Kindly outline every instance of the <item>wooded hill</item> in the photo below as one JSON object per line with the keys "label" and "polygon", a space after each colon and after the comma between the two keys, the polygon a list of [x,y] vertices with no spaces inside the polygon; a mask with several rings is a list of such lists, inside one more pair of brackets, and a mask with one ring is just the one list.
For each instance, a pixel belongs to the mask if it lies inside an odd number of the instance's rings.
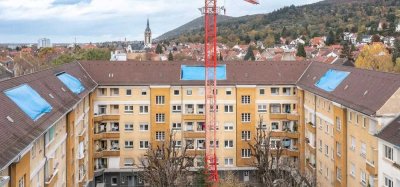
{"label": "wooded hill", "polygon": [[[260,14],[233,18],[231,17],[218,23],[218,41],[232,46],[236,44],[247,44],[252,40],[263,41],[265,45],[269,46],[279,42],[281,37],[291,40],[302,36],[307,40],[313,37],[327,35],[331,30],[335,35],[335,42],[340,42],[341,34],[345,31],[364,34],[396,35],[395,29],[400,20],[400,0],[325,0],[325,1],[303,6],[293,6],[285,7],[267,14]],[[171,41],[188,42],[202,42],[204,33],[203,22],[197,21],[197,27],[185,25],[175,30],[170,31],[167,35],[163,35],[160,39]],[[379,22],[384,30],[378,31]],[[197,28],[191,30],[181,28]]]}

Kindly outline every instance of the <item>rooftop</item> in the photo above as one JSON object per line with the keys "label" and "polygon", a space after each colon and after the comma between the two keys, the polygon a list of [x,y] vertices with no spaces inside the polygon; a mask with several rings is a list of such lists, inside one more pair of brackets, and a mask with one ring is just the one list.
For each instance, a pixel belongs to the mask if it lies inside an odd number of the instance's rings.
{"label": "rooftop", "polygon": [[394,120],[383,129],[377,136],[377,137],[394,145],[400,147],[400,116]]}

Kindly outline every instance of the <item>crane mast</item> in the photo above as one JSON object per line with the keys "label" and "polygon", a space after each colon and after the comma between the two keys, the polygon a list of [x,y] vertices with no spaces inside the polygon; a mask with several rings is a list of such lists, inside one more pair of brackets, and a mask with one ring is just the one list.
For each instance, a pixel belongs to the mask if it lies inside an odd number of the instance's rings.
{"label": "crane mast", "polygon": [[[205,31],[204,42],[205,57],[204,55],[205,79],[205,134],[206,132],[205,143],[206,147],[205,154],[205,167],[206,175],[209,177],[208,180],[213,186],[218,183],[217,156],[216,149],[217,145],[216,122],[216,117],[217,107],[216,103],[217,87],[217,40],[217,17],[221,9],[226,11],[224,7],[217,7],[217,0],[205,0],[205,6],[201,10],[204,15],[204,27]],[[259,4],[258,0],[243,0],[250,3],[255,4]]]}

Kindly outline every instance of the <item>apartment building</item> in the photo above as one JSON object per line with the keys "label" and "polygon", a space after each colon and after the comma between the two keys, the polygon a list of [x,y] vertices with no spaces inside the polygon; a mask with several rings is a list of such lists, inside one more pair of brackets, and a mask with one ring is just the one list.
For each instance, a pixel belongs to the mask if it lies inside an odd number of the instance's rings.
{"label": "apartment building", "polygon": [[378,162],[379,168],[377,172],[377,176],[379,177],[379,181],[378,186],[391,187],[395,187],[400,185],[400,137],[400,116],[387,125],[377,136],[378,138]]}
{"label": "apartment building", "polygon": [[[0,150],[4,150],[0,157],[0,184],[7,186],[143,186],[143,182],[138,176],[143,157],[150,146],[160,145],[172,136],[176,147],[188,146],[188,153],[197,155],[192,168],[202,167],[205,145],[205,127],[204,82],[201,78],[203,68],[196,62],[118,62],[88,61],[68,64],[55,68],[0,82],[0,99],[5,105],[0,105]],[[313,62],[229,62],[220,69],[225,76],[218,81],[217,96],[217,119],[216,131],[218,139],[210,144],[216,147],[218,166],[222,177],[224,171],[235,170],[240,180],[249,183],[255,182],[253,160],[249,143],[253,142],[259,128],[270,130],[272,150],[279,145],[284,149],[282,161],[300,169],[305,174],[314,175],[318,186],[374,186],[390,180],[395,184],[395,177],[381,168],[382,147],[375,135],[380,132],[400,114],[398,106],[400,102],[400,75],[384,73]],[[6,93],[23,85],[30,86],[39,96],[51,106],[36,118],[32,118]],[[395,153],[395,135],[380,139]],[[378,175],[381,171],[387,175],[387,180]]]}
{"label": "apartment building", "polygon": [[[0,182],[0,186],[38,186],[42,187],[85,186],[92,180],[94,174],[89,172],[92,167],[91,162],[91,140],[89,134],[90,103],[89,94],[97,86],[79,64],[75,63],[7,80],[0,83],[1,116],[0,125],[1,131]],[[80,84],[77,89],[70,81],[76,81]]]}
{"label": "apartment building", "polygon": [[[305,72],[297,83],[298,88],[305,90],[304,105],[304,115],[306,127],[305,134],[307,143],[305,152],[308,172],[317,174],[317,186],[378,186],[378,139],[374,136],[392,120],[399,115],[399,75],[344,67],[335,67],[333,71],[331,66],[313,63]],[[335,79],[328,79],[333,74],[341,74]]]}

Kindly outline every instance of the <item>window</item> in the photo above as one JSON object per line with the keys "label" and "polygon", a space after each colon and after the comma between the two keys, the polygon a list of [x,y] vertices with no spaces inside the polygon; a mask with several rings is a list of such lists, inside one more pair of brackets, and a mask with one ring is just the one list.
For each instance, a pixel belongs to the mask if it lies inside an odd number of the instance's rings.
{"label": "window", "polygon": [[142,105],[140,106],[139,107],[139,114],[147,114],[149,111],[149,106],[147,105]]}
{"label": "window", "polygon": [[124,110],[125,108],[124,113],[133,113],[133,105],[125,105],[124,108]]}
{"label": "window", "polygon": [[250,140],[251,136],[250,131],[243,131],[242,130],[241,135],[242,140]]}
{"label": "window", "polygon": [[270,104],[270,113],[281,113],[281,105],[279,104]]}
{"label": "window", "polygon": [[142,123],[138,126],[140,126],[140,131],[148,131],[149,129],[149,125],[146,123]]}
{"label": "window", "polygon": [[272,122],[271,125],[271,130],[278,130],[279,128],[279,123],[277,122]]}
{"label": "window", "polygon": [[233,131],[233,123],[225,123],[224,126],[224,130],[227,131]]}
{"label": "window", "polygon": [[[215,106],[211,105],[210,106],[210,111],[213,112],[214,111],[213,107]],[[215,105],[216,111],[217,112],[218,112],[219,106],[220,105]]]}
{"label": "window", "polygon": [[361,173],[361,182],[365,187],[366,185],[366,174],[362,169],[360,173]]}
{"label": "window", "polygon": [[180,95],[180,90],[174,90],[174,95],[176,96]]}
{"label": "window", "polygon": [[354,151],[356,147],[356,141],[355,137],[351,136],[351,144],[350,149]]}
{"label": "window", "polygon": [[177,149],[180,149],[182,146],[182,141],[178,140],[177,141],[173,141],[173,147]]}
{"label": "window", "polygon": [[230,88],[226,88],[226,95],[232,95],[232,89]]}
{"label": "window", "polygon": [[265,95],[265,89],[261,88],[260,90],[259,88],[259,95]]}
{"label": "window", "polygon": [[329,124],[328,123],[324,123],[327,125],[325,125],[326,129],[325,127],[325,133],[328,134],[329,134]]}
{"label": "window", "polygon": [[194,122],[186,122],[186,131],[193,131],[194,130],[193,123]]}
{"label": "window", "polygon": [[233,148],[233,140],[225,140],[224,143],[224,147],[227,148]]}
{"label": "window", "polygon": [[350,173],[351,176],[355,177],[356,173],[355,172],[355,166],[352,162],[351,164]]}
{"label": "window", "polygon": [[279,95],[279,88],[274,87],[272,88],[271,89],[271,95]]}
{"label": "window", "polygon": [[325,156],[329,156],[329,146],[325,144]]}
{"label": "window", "polygon": [[107,96],[107,88],[99,88],[98,91],[98,95],[101,96]]}
{"label": "window", "polygon": [[323,144],[321,139],[319,139],[319,151],[322,152],[322,150]]}
{"label": "window", "polygon": [[119,94],[119,88],[112,88],[110,89],[111,93],[111,96],[118,96]]}
{"label": "window", "polygon": [[175,113],[181,113],[182,110],[182,106],[180,105],[172,105],[172,112]]}
{"label": "window", "polygon": [[175,130],[181,130],[182,128],[181,123],[172,123],[172,129]]}
{"label": "window", "polygon": [[205,140],[201,139],[202,140],[197,140],[197,149],[205,149]]}
{"label": "window", "polygon": [[337,180],[340,181],[341,181],[342,176],[341,171],[341,169],[340,168],[336,168],[337,174]]}
{"label": "window", "polygon": [[125,126],[125,131],[133,131],[134,129],[133,128],[133,124],[131,123],[126,123]]}
{"label": "window", "polygon": [[338,142],[336,142],[336,146],[337,154],[340,158],[341,156],[341,144]]}
{"label": "window", "polygon": [[126,94],[127,96],[131,96],[132,94],[132,90],[130,89],[126,89]]}
{"label": "window", "polygon": [[119,130],[119,123],[117,122],[112,122],[110,123],[111,127],[111,131],[114,132],[118,132]]}
{"label": "window", "polygon": [[125,148],[129,149],[133,148],[133,141],[125,141]]}
{"label": "window", "polygon": [[244,104],[250,104],[250,95],[245,95],[241,96],[241,103]]}
{"label": "window", "polygon": [[250,122],[251,121],[250,114],[251,113],[243,113],[241,114],[242,122]]}
{"label": "window", "polygon": [[388,146],[384,145],[385,150],[384,154],[385,158],[386,158],[393,161],[393,148],[392,148]]}
{"label": "window", "polygon": [[365,158],[366,156],[366,144],[365,143],[361,143],[361,151],[360,155]]}
{"label": "window", "polygon": [[45,137],[45,145],[48,145],[54,138],[54,134],[55,128],[54,126],[50,128],[48,132],[46,132]]}
{"label": "window", "polygon": [[281,141],[277,139],[271,139],[270,142],[270,148],[272,149],[276,149],[280,147],[281,145]]}
{"label": "window", "polygon": [[385,187],[394,187],[393,181],[392,178],[385,176]]}
{"label": "window", "polygon": [[124,166],[129,167],[135,166],[134,165],[134,159],[132,158],[125,158],[124,161]]}
{"label": "window", "polygon": [[104,114],[106,114],[107,108],[107,106],[105,105],[98,105],[98,113],[99,115]]}
{"label": "window", "polygon": [[165,104],[165,96],[156,96],[156,103],[157,105],[161,105]]}
{"label": "window", "polygon": [[348,112],[348,120],[351,121],[352,121],[352,112]]}
{"label": "window", "polygon": [[356,123],[359,124],[359,115],[356,113],[355,115]]}
{"label": "window", "polygon": [[259,104],[258,107],[258,112],[267,112],[267,105],[265,104]]}
{"label": "window", "polygon": [[164,141],[165,139],[165,132],[163,131],[156,131],[156,141]]}
{"label": "window", "polygon": [[186,143],[187,149],[194,149],[194,140],[186,140]]}
{"label": "window", "polygon": [[118,182],[117,177],[113,176],[112,178],[111,176],[111,185],[113,186],[117,186],[118,184]]}
{"label": "window", "polygon": [[21,177],[18,182],[18,187],[25,187],[25,175]]}
{"label": "window", "polygon": [[[210,142],[210,147],[214,148],[212,147],[214,147],[214,142],[212,139]],[[219,141],[218,140],[214,141],[216,142],[216,148],[219,148]]]}
{"label": "window", "polygon": [[[205,131],[205,122],[197,122],[197,127],[196,131]],[[218,127],[217,121],[215,125],[218,129],[217,125]],[[213,129],[210,125],[210,130],[214,130]]]}
{"label": "window", "polygon": [[191,89],[187,89],[186,91],[186,95],[192,95],[192,90]]}
{"label": "window", "polygon": [[341,131],[341,119],[338,117],[336,117],[336,126],[338,131]]}
{"label": "window", "polygon": [[165,121],[165,114],[163,113],[156,113],[156,123],[164,123]]}
{"label": "window", "polygon": [[233,166],[233,158],[225,158],[224,161],[224,165],[227,166]]}
{"label": "window", "polygon": [[224,105],[224,112],[227,113],[232,113],[233,111],[233,105]]}
{"label": "window", "polygon": [[139,144],[139,148],[142,149],[148,149],[149,147],[149,141],[140,141]]}
{"label": "window", "polygon": [[242,149],[241,152],[241,157],[244,158],[250,158],[251,154],[251,150],[249,149]]}
{"label": "window", "polygon": [[366,116],[365,118],[364,116],[362,119],[363,121],[363,125],[362,123],[363,128],[366,128],[367,120]]}
{"label": "window", "polygon": [[142,90],[141,93],[142,96],[146,96],[147,95],[147,91],[146,90]]}
{"label": "window", "polygon": [[291,93],[291,88],[285,87],[283,89],[283,94],[286,95],[290,95]]}

